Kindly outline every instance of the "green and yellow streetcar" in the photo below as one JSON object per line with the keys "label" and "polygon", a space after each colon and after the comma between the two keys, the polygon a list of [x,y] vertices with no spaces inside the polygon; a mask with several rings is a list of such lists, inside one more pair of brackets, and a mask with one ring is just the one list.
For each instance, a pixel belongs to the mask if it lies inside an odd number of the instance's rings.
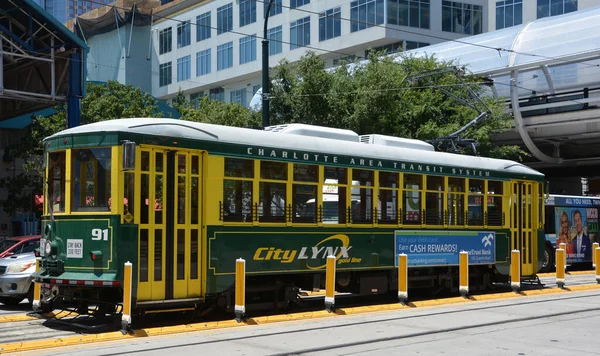
{"label": "green and yellow streetcar", "polygon": [[229,127],[170,119],[137,118],[105,121],[73,128],[55,134],[44,141],[46,167],[41,267],[34,280],[41,284],[41,309],[70,308],[81,310],[94,306],[99,314],[116,314],[123,301],[124,264],[129,261],[133,267],[132,305],[134,313],[165,310],[221,308],[233,310],[236,258],[246,260],[246,288],[248,307],[280,308],[296,301],[301,290],[323,289],[327,256],[336,256],[336,291],[360,294],[384,293],[397,290],[397,255],[407,253],[409,289],[458,290],[458,264],[460,251],[469,251],[471,290],[483,289],[508,278],[511,250],[520,250],[521,278],[534,278],[541,265],[544,248],[543,219],[543,174],[514,161],[437,152],[426,142],[379,135],[358,135],[352,131],[297,124],[272,126],[262,130]]}

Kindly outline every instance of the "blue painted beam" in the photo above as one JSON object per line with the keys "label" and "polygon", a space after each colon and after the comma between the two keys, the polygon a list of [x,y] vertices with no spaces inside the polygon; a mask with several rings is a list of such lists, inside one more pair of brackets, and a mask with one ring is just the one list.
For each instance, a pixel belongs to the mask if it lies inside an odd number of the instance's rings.
{"label": "blue painted beam", "polygon": [[0,24],[0,31],[4,32],[6,34],[11,38],[17,42],[19,44],[28,50],[37,53],[31,46],[22,40],[16,35],[12,33],[9,29]]}
{"label": "blue painted beam", "polygon": [[70,54],[69,69],[69,87],[67,99],[67,128],[75,127],[80,125],[81,119],[80,101],[83,93],[82,90],[82,86],[86,84],[82,82],[82,58],[80,53],[76,52]]}

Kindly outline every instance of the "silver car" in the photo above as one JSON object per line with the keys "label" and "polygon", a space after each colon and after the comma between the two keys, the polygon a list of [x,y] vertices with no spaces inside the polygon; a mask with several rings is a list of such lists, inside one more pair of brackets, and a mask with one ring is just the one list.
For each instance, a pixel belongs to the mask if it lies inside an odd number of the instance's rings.
{"label": "silver car", "polygon": [[0,259],[0,303],[7,305],[17,305],[26,298],[32,303],[33,299],[34,286],[32,282],[34,273],[36,268],[36,257],[34,253],[26,253],[22,254],[14,255]]}

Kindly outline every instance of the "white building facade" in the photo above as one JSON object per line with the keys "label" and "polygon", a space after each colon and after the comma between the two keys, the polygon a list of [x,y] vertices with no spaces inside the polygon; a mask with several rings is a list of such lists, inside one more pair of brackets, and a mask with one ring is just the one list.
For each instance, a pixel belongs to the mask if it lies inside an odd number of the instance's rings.
{"label": "white building facade", "polygon": [[[269,64],[272,69],[283,59],[296,63],[309,49],[324,57],[327,67],[336,65],[340,59],[365,58],[369,49],[385,50],[389,53],[416,48],[517,25],[542,17],[558,15],[598,5],[598,0],[466,0],[461,2],[441,0],[274,0],[268,22]],[[207,95],[214,99],[248,106],[253,95],[261,86],[262,57],[261,43],[263,32],[265,7],[268,1],[238,0],[188,1],[190,5],[186,7],[184,1],[176,12],[172,8],[157,12],[152,29],[152,95],[169,102],[181,89],[191,101]]]}

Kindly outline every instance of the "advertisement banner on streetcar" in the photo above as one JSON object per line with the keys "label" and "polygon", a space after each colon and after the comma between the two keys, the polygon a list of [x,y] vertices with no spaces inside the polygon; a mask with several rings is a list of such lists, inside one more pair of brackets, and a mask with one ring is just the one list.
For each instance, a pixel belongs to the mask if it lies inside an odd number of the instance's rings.
{"label": "advertisement banner on streetcar", "polygon": [[576,207],[578,208],[555,207],[555,214],[556,248],[560,247],[561,242],[566,244],[566,249],[567,263],[583,262],[587,262],[591,261],[592,251],[592,243],[598,242],[598,208],[592,208]]}
{"label": "advertisement banner on streetcar", "polygon": [[469,264],[493,264],[495,261],[495,243],[496,239],[495,232],[491,232],[463,231],[459,232],[443,231],[403,231],[395,231],[395,249],[396,255],[401,254],[407,254],[408,258],[408,265],[414,267],[458,265],[460,252],[466,250],[469,254]]}

